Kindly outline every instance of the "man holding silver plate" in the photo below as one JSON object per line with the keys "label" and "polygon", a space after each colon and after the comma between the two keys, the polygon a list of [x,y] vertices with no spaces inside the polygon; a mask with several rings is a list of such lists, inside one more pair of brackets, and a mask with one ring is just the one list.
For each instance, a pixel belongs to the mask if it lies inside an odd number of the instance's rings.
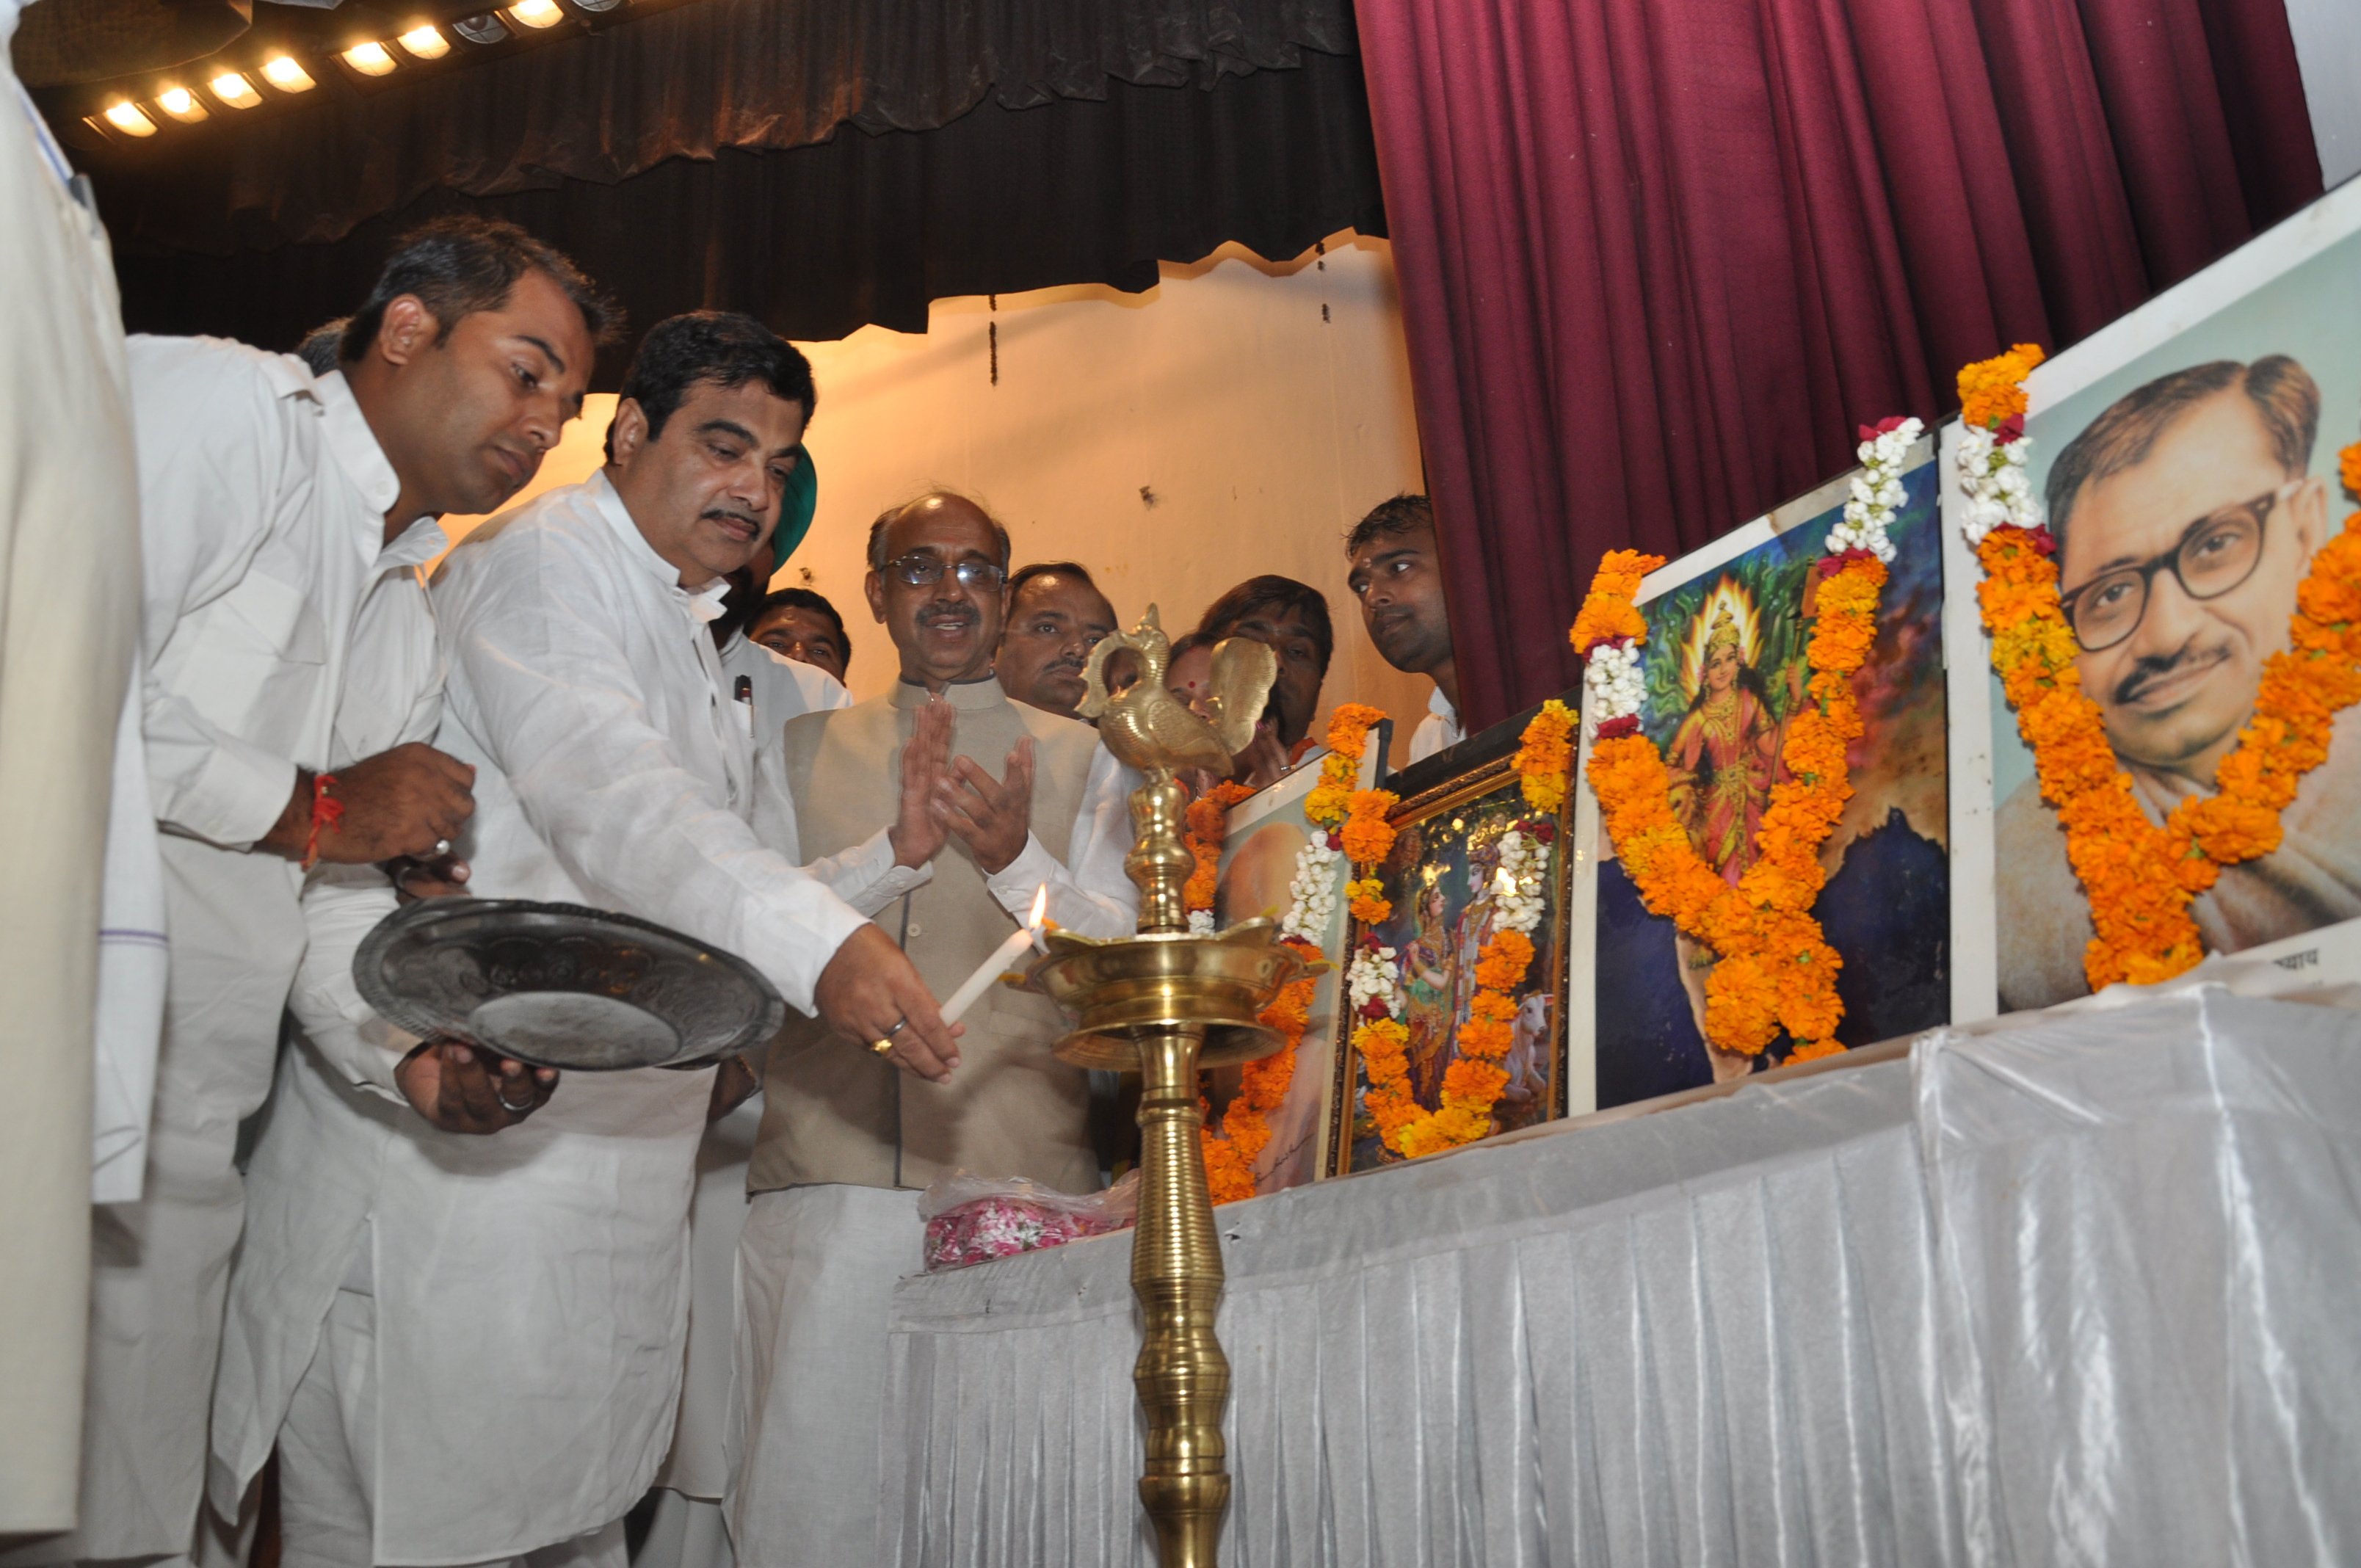
{"label": "man holding silver plate", "polygon": [[[161,850],[170,969],[141,1195],[95,1209],[80,1529],[0,1557],[12,1563],[199,1556],[227,1544],[200,1527],[212,1389],[228,1275],[247,1209],[235,1154],[240,1123],[265,1102],[280,1043],[281,1014],[307,940],[301,893],[315,867],[385,880],[374,864],[399,856],[439,861],[470,812],[470,769],[431,746],[435,637],[415,568],[445,546],[436,516],[497,509],[527,482],[579,405],[609,308],[570,260],[510,225],[449,218],[404,236],[341,341],[340,365],[316,376],[298,360],[214,338],[135,337],[127,354],[141,514],[140,725]],[[460,1071],[449,1086],[489,1090],[479,1072]],[[423,693],[423,729],[409,723]]]}
{"label": "man holding silver plate", "polygon": [[[679,1389],[686,1287],[686,1233],[697,1147],[718,1099],[711,1069],[494,1076],[496,1137],[461,1136],[397,1099],[394,1066],[462,1049],[413,1044],[360,1004],[348,970],[362,930],[392,907],[381,885],[327,938],[319,918],[294,1002],[310,1046],[291,1055],[249,1179],[253,1220],[232,1288],[230,1344],[215,1401],[214,1497],[235,1499],[278,1444],[286,1563],[621,1564],[622,1520],[664,1457]],[[727,697],[708,630],[732,571],[772,532],[817,395],[803,356],[748,317],[701,312],[654,326],[626,375],[602,472],[493,520],[456,550],[433,592],[448,685],[438,745],[474,767],[477,812],[461,842],[478,899],[551,901],[651,920],[741,958],[792,1003],[931,1081],[948,1080],[959,1046],[909,959],[864,916],[918,883],[943,832],[928,807],[949,751],[948,713],[915,733],[895,825],[828,861],[802,869],[762,845],[750,827],[755,751],[750,708]]]}

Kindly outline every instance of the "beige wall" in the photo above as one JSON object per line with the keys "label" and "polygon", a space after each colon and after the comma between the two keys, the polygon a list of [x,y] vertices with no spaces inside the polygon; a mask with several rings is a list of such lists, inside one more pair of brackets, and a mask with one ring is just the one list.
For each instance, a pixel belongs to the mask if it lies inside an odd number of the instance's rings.
{"label": "beige wall", "polygon": [[[840,342],[807,344],[822,397],[807,442],[820,477],[820,506],[811,534],[775,580],[816,587],[845,613],[857,648],[850,679],[856,696],[877,695],[894,676],[890,647],[861,600],[867,523],[884,508],[938,482],[978,493],[1013,530],[1016,561],[1075,558],[1094,571],[1126,624],[1152,601],[1176,635],[1222,590],[1259,571],[1294,576],[1328,594],[1339,644],[1323,698],[1372,702],[1398,717],[1397,751],[1426,707],[1428,683],[1389,670],[1371,649],[1345,587],[1341,532],[1378,500],[1422,483],[1390,255],[1386,242],[1342,235],[1317,254],[1274,265],[1231,246],[1192,267],[1166,266],[1159,287],[1140,297],[1089,286],[937,302],[925,335],[867,328]],[[574,481],[592,471],[613,399],[599,397],[544,466],[534,488]],[[996,325],[998,379],[991,373]]]}

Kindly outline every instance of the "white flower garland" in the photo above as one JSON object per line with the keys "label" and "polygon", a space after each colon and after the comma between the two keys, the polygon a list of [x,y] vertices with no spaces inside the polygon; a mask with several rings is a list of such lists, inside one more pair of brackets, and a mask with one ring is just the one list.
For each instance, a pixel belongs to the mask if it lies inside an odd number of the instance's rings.
{"label": "white flower garland", "polygon": [[1343,852],[1330,846],[1328,833],[1316,831],[1299,852],[1290,889],[1290,904],[1279,929],[1280,938],[1295,937],[1316,946],[1322,945],[1337,904],[1334,868]]}
{"label": "white flower garland", "polygon": [[1188,910],[1188,933],[1192,936],[1212,936],[1216,934],[1217,927],[1213,912],[1208,909]]}
{"label": "white flower garland", "polygon": [[1988,427],[1964,425],[1955,461],[1964,501],[1962,530],[1971,546],[1978,546],[1993,528],[2009,525],[2031,531],[2046,524],[2046,506],[2033,488],[2027,466],[2031,439],[2022,436],[2004,442]]}
{"label": "white flower garland", "polygon": [[1388,1016],[1399,1021],[1405,1004],[1396,969],[1397,949],[1385,946],[1364,947],[1356,951],[1347,970],[1346,981],[1351,1014],[1357,1020],[1371,1000],[1381,1000]]}
{"label": "white flower garland", "polygon": [[1828,554],[1850,549],[1867,550],[1882,563],[1891,565],[1896,552],[1886,532],[1906,497],[1900,472],[1907,451],[1924,431],[1923,423],[1913,416],[1883,432],[1869,432],[1856,450],[1863,469],[1853,477],[1841,521],[1831,530],[1827,547]]}
{"label": "white flower garland", "polygon": [[1512,828],[1503,833],[1499,843],[1499,867],[1495,880],[1495,896],[1499,926],[1529,936],[1542,921],[1544,900],[1543,892],[1551,854],[1550,848],[1520,828]]}
{"label": "white flower garland", "polygon": [[1594,732],[1599,722],[1638,715],[1646,690],[1641,673],[1641,650],[1637,641],[1624,641],[1597,644],[1587,656],[1584,680],[1590,698],[1584,706]]}

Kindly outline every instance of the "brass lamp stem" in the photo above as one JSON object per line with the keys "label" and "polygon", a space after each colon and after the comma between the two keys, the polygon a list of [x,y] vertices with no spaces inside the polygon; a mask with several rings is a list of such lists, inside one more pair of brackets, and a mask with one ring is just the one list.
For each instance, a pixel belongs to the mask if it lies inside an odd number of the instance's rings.
{"label": "brass lamp stem", "polygon": [[1142,1035],[1137,1043],[1144,1080],[1138,1122],[1143,1133],[1143,1179],[1132,1262],[1132,1284],[1145,1318],[1145,1339],[1135,1367],[1135,1384],[1148,1423],[1147,1463],[1138,1491],[1158,1531],[1162,1568],[1214,1568],[1219,1530],[1230,1491],[1221,1420],[1230,1388],[1230,1367],[1213,1330],[1224,1277],[1199,1138],[1202,1119],[1195,1081],[1203,1025],[1185,1025]]}
{"label": "brass lamp stem", "polygon": [[1181,836],[1186,795],[1169,770],[1152,770],[1145,785],[1132,792],[1127,805],[1135,828],[1135,846],[1126,859],[1126,872],[1142,889],[1137,927],[1141,934],[1180,932],[1188,929],[1183,890],[1195,862]]}

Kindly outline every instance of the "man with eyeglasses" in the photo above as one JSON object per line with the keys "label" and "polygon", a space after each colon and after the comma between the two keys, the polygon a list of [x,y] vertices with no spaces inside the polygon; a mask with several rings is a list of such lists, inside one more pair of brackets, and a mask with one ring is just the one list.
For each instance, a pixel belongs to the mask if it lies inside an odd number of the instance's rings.
{"label": "man with eyeglasses", "polygon": [[[2111,744],[2151,819],[2160,822],[2180,799],[2213,792],[2215,773],[2252,712],[2266,659],[2287,647],[2298,587],[2328,530],[2326,481],[2311,472],[2321,408],[2319,387],[2297,360],[2275,354],[2246,364],[2223,360],[2175,371],[2141,386],[2109,407],[2058,454],[2046,482],[2051,530],[2058,541],[2062,605],[2078,641],[2081,684],[2101,708]],[[2361,914],[2361,745],[2345,743],[2341,722],[2334,749],[2282,816],[2286,840],[2274,854],[2230,869],[2191,907],[2210,951],[2234,951]],[[2087,903],[2067,861],[2058,815],[2029,779],[1999,809],[1996,827],[2002,997],[2007,1008],[2046,1005],[2087,992],[2081,957],[2092,933]]]}
{"label": "man with eyeglasses", "polygon": [[[749,1173],[752,1199],[740,1246],[741,1436],[733,1452],[732,1532],[741,1563],[877,1562],[877,1410],[886,1395],[886,1318],[894,1280],[920,1267],[922,1233],[914,1193],[951,1168],[1082,1193],[1099,1186],[1099,1166],[1086,1130],[1087,1075],[1049,1054],[1065,1024],[1048,999],[994,985],[965,1015],[961,1074],[948,1086],[902,1078],[793,1019],[773,1044],[764,1080],[765,1114]],[[1133,841],[1126,797],[1138,780],[1102,747],[1090,726],[1010,700],[994,674],[1006,603],[1009,534],[974,500],[938,490],[883,514],[871,530],[866,598],[899,656],[899,678],[889,695],[789,721],[764,769],[786,786],[782,798],[757,801],[756,829],[795,859],[831,856],[875,833],[897,792],[900,760],[919,716],[945,704],[956,714],[950,761],[937,789],[937,836],[924,882],[877,916],[938,996],[948,995],[1004,940],[1046,885],[1048,916],[1084,936],[1120,936],[1134,930],[1137,894],[1122,869]]]}

